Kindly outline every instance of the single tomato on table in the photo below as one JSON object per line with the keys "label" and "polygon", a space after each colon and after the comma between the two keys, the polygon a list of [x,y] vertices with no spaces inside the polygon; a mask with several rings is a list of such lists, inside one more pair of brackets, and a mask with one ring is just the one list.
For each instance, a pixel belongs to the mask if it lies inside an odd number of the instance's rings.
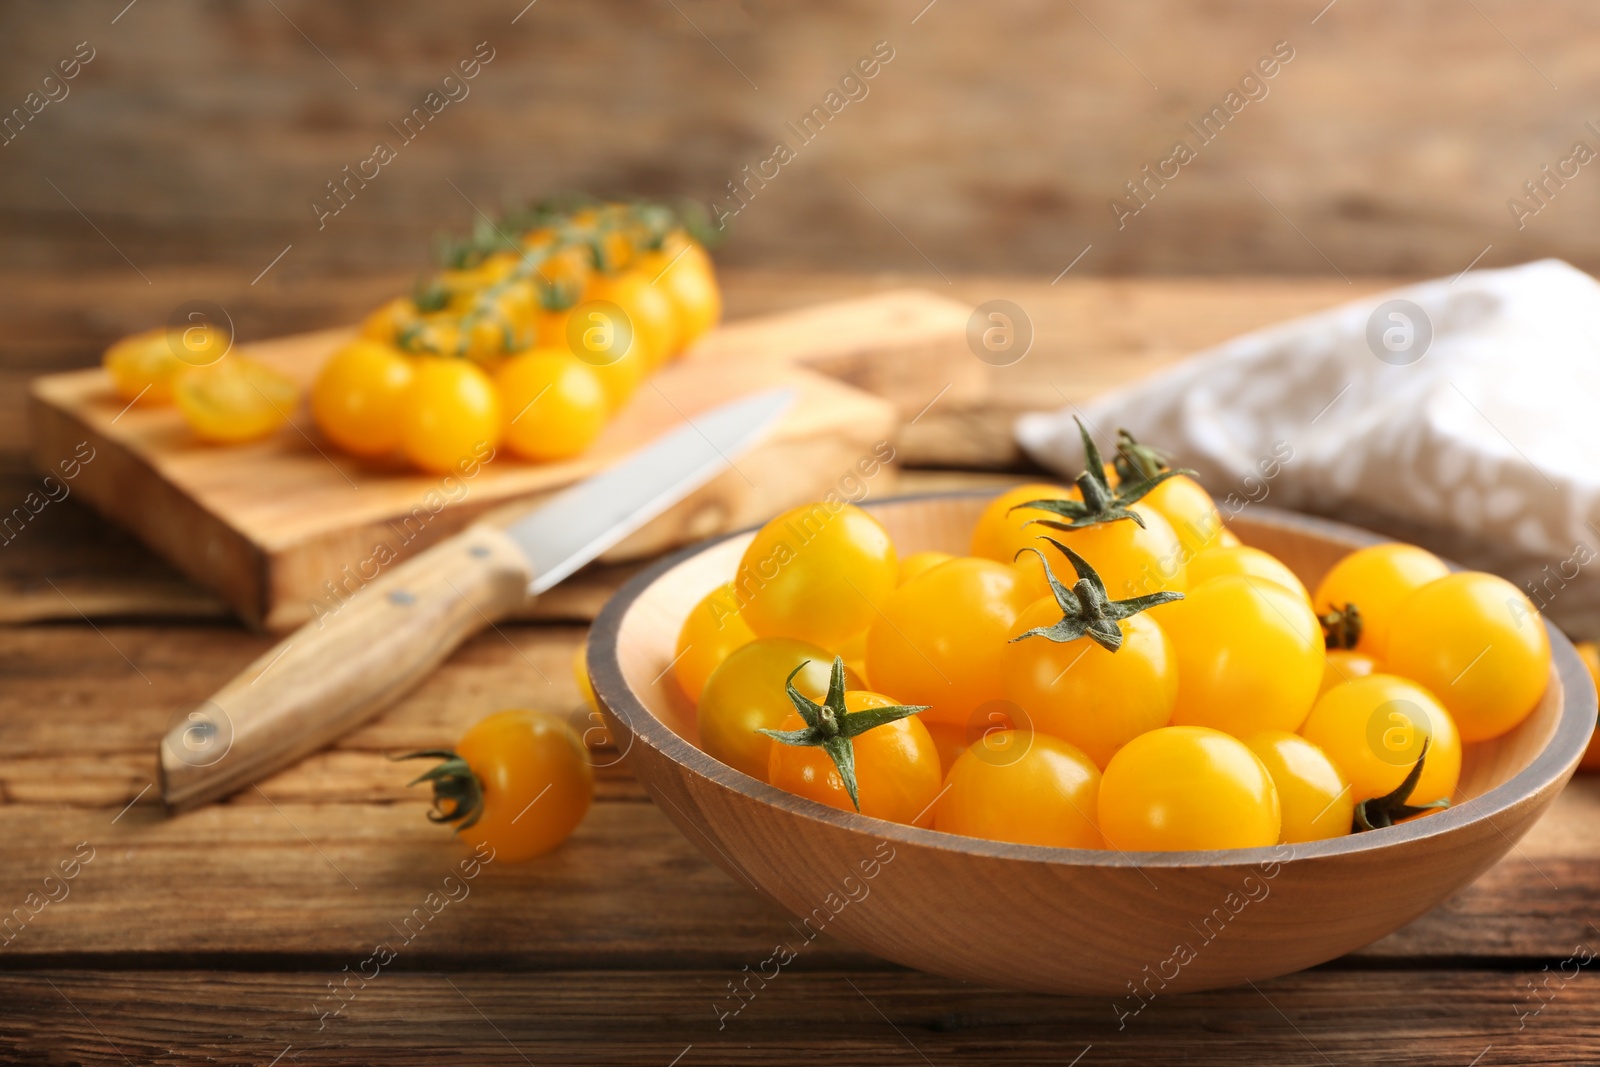
{"label": "single tomato on table", "polygon": [[552,849],[567,838],[589,809],[593,791],[593,772],[584,744],[562,718],[548,713],[509,709],[484,718],[463,735],[454,750],[426,750],[403,758],[436,758],[443,761],[411,784],[427,781],[433,784],[435,809],[429,816],[433,821],[457,823],[457,835],[466,843],[488,845],[498,860],[517,863]]}

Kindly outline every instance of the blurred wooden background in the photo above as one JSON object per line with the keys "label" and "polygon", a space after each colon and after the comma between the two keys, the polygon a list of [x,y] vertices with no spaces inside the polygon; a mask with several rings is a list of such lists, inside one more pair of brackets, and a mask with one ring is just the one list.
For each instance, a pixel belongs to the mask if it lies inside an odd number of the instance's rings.
{"label": "blurred wooden background", "polygon": [[[0,202],[0,453],[20,447],[23,382],[37,372],[91,363],[114,337],[162,322],[178,304],[203,297],[225,306],[244,341],[345,322],[404,285],[427,265],[435,237],[527,196],[565,189],[678,196],[728,206],[728,183],[769,158],[780,139],[796,152],[738,213],[720,263],[785,279],[848,271],[938,287],[977,275],[1043,287],[1074,263],[1069,280],[1138,275],[1263,275],[1355,280],[1436,275],[1554,255],[1599,270],[1600,164],[1579,168],[1519,230],[1506,202],[1569,156],[1578,139],[1600,152],[1600,73],[1600,7],[1577,0],[1410,0],[1401,6],[1370,0],[1009,0],[843,0],[805,5],[701,0],[466,0],[446,5],[397,0],[321,4],[303,0],[17,0],[0,13]],[[1294,54],[1210,143],[1189,127],[1217,106],[1280,41]],[[1198,154],[1120,229],[1108,203],[1185,138]],[[793,129],[873,51],[893,55],[810,143]],[[494,57],[408,144],[392,128],[420,105],[473,52]],[[311,205],[382,141],[397,153],[322,229]],[[1225,315],[1241,328],[1271,322],[1279,311],[1265,304]],[[94,57],[64,85],[45,76],[89,49]],[[731,313],[764,310],[770,301],[734,298]],[[1056,336],[1083,347],[1066,321]]]}
{"label": "blurred wooden background", "polygon": [[[728,263],[780,267],[1022,273],[1054,277],[1088,244],[1084,272],[1438,274],[1457,272],[1490,244],[1483,266],[1553,254],[1596,269],[1600,167],[1584,168],[1520,231],[1505,203],[1583,139],[1600,151],[1585,121],[1600,120],[1600,7],[1582,0],[1407,0],[1173,0],[975,3],[958,0],[786,4],[703,0],[483,0],[319,3],[308,0],[10,2],[0,10],[0,111],[10,112],[82,40],[97,56],[0,154],[1,265],[51,271],[134,265],[218,264],[247,283],[291,242],[272,275],[421,265],[435,232],[469,224],[474,209],[566,187],[718,199],[746,164],[755,166],[858,60],[886,40],[895,58],[740,214]],[[1295,59],[1121,232],[1107,204],[1145,164],[1154,164],[1280,40]],[[484,40],[496,58],[320,233],[309,203],[380,140]]]}

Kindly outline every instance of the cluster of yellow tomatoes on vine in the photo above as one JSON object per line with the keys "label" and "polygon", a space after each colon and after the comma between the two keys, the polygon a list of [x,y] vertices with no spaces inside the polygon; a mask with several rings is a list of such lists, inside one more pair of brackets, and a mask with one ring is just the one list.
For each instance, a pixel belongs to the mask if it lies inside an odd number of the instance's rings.
{"label": "cluster of yellow tomatoes on vine", "polygon": [[796,508],[757,532],[733,579],[693,607],[681,629],[672,673],[697,708],[699,743],[710,755],[754,778],[838,808],[964,835],[1019,843],[1126,851],[1220,849],[1318,840],[1393,824],[1447,806],[1460,775],[1463,745],[1491,739],[1515,727],[1539,704],[1550,673],[1550,645],[1539,612],[1515,585],[1483,572],[1454,572],[1423,548],[1389,542],[1356,550],[1335,564],[1311,592],[1279,558],[1237,541],[1202,485],[1123,432],[1114,463],[1104,463],[1086,431],[1087,468],[1072,486],[1029,483],[994,497],[975,524],[968,556],[922,551],[901,558],[884,527],[867,511],[839,502]]}
{"label": "cluster of yellow tomatoes on vine", "polygon": [[[717,323],[722,298],[708,254],[672,209],[658,203],[545,202],[495,222],[483,221],[468,238],[445,247],[445,268],[367,316],[357,338],[331,355],[310,386],[310,411],[321,433],[341,450],[366,458],[401,456],[421,471],[444,472],[486,459],[502,445],[523,459],[548,462],[584,451],[645,379]],[[158,329],[122,340],[107,351],[104,363],[122,397],[148,404],[175,402],[198,436],[217,443],[254,440],[275,431],[293,413],[301,391],[289,376],[248,356],[226,354],[232,339],[220,325],[207,321],[177,329]]]}

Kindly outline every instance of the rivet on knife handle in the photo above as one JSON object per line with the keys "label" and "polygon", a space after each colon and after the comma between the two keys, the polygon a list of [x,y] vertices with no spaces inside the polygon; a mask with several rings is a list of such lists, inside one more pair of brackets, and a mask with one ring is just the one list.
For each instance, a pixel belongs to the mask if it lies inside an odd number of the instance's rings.
{"label": "rivet on knife handle", "polygon": [[335,612],[302,626],[169,730],[160,748],[160,781],[164,803],[174,811],[203,804],[244,788],[335,739],[406,693],[474,632],[520,608],[526,600],[532,567],[516,543],[497,527],[479,524],[423,552],[370,583]]}

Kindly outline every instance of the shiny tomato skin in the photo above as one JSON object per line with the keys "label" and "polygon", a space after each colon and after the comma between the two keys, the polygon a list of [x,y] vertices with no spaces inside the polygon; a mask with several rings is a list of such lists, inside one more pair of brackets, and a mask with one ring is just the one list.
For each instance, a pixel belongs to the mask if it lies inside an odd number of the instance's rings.
{"label": "shiny tomato skin", "polygon": [[1188,563],[1188,576],[1191,588],[1210,578],[1231,574],[1250,575],[1277,583],[1305,601],[1308,605],[1312,603],[1311,594],[1290,568],[1281,561],[1263,550],[1247,546],[1227,546],[1215,545],[1190,559]]}
{"label": "shiny tomato skin", "polygon": [[1383,671],[1382,666],[1375,658],[1352,649],[1327,649],[1325,656],[1325,667],[1318,694],[1319,698],[1335,685]]}
{"label": "shiny tomato skin", "polygon": [[733,651],[754,640],[755,636],[740,613],[733,585],[730,581],[715,588],[694,606],[680,628],[672,670],[676,680],[691,700],[698,701],[710,676]]}
{"label": "shiny tomato skin", "polygon": [[460,839],[470,845],[484,844],[493,849],[495,862],[521,862],[554,848],[568,837],[585,815],[593,797],[593,770],[583,743],[562,718],[545,712],[514,710],[489,715],[469,730],[454,749],[479,779],[483,795],[483,814],[474,826],[459,831]]}
{"label": "shiny tomato skin", "polygon": [[931,706],[919,716],[926,722],[945,722],[964,727],[983,703],[1003,699],[1003,661],[1009,633],[1025,606],[1015,570],[989,559],[962,557],[941,564],[893,591],[869,630],[867,640],[867,667],[874,686],[905,703]]}
{"label": "shiny tomato skin", "polygon": [[1172,720],[1174,725],[1206,726],[1243,737],[1268,729],[1295,732],[1315,701],[1324,670],[1325,650],[1321,628],[1304,600],[1275,583],[1244,575],[1224,575],[1190,589],[1183,600],[1159,606],[1148,613],[1162,626],[1175,649],[1179,684]]}
{"label": "shiny tomato skin", "polygon": [[1260,847],[1278,844],[1281,831],[1281,810],[1276,788],[1266,767],[1242,741],[1216,730],[1195,726],[1169,726],[1140,735],[1118,751],[1103,771],[1098,800],[1099,825],[1109,846],[1124,852],[1202,850]]}
{"label": "shiny tomato skin", "polygon": [[755,534],[741,560],[733,583],[747,624],[757,635],[808,640],[832,649],[873,623],[895,587],[899,562],[891,539],[879,521],[855,505],[822,502],[793,508],[770,521]]}
{"label": "shiny tomato skin", "polygon": [[1431,692],[1414,682],[1395,675],[1379,673],[1334,686],[1319,698],[1299,732],[1324,751],[1349,781],[1355,803],[1388,794],[1400,785],[1422,753],[1422,738],[1428,741],[1423,773],[1411,796],[1419,804],[1452,797],[1458,784],[1462,758],[1462,738],[1452,717]]}
{"label": "shiny tomato skin", "polygon": [[1313,599],[1314,611],[1321,616],[1354,603],[1360,613],[1362,629],[1356,649],[1381,660],[1385,658],[1392,617],[1401,604],[1417,589],[1448,574],[1448,566],[1435,555],[1417,546],[1394,542],[1363,547],[1345,556],[1318,582]]}
{"label": "shiny tomato skin", "polygon": [[1466,743],[1495,739],[1518,725],[1539,705],[1550,678],[1551,648],[1541,615],[1521,590],[1503,578],[1480,572],[1459,572],[1424,585],[1409,596],[1393,614],[1384,661],[1388,671],[1415,680],[1433,693],[1450,713]]}
{"label": "shiny tomato skin", "polygon": [[771,739],[758,730],[775,729],[795,710],[785,690],[785,680],[795,668],[805,665],[792,684],[813,701],[821,701],[827,694],[832,656],[817,645],[785,638],[754,639],[729,653],[706,680],[697,707],[697,727],[701,748],[716,759],[759,780],[766,780]]}
{"label": "shiny tomato skin", "polygon": [[1349,783],[1336,765],[1320,748],[1302,736],[1278,731],[1266,731],[1245,739],[1246,744],[1267,769],[1278,792],[1282,819],[1281,842],[1292,844],[1344,836],[1351,833],[1355,801]]}
{"label": "shiny tomato skin", "polygon": [[978,838],[1058,848],[1099,849],[1105,846],[1096,821],[1101,774],[1091,758],[1061,739],[1026,731],[1009,731],[989,738],[987,745],[968,748],[954,762],[935,808],[934,828],[944,832]]}

